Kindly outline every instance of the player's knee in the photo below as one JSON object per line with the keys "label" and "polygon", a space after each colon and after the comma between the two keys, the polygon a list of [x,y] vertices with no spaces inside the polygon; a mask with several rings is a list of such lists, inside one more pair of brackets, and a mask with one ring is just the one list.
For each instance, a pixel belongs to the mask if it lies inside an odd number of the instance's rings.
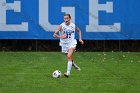
{"label": "player's knee", "polygon": [[68,60],[72,59],[70,55],[67,55],[67,58]]}

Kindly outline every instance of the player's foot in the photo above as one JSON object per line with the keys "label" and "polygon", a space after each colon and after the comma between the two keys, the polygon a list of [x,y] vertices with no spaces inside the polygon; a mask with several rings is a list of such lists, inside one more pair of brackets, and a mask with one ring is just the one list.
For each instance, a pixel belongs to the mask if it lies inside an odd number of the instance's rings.
{"label": "player's foot", "polygon": [[72,66],[77,70],[80,71],[81,70],[79,66],[78,66],[73,62]]}
{"label": "player's foot", "polygon": [[80,67],[76,67],[77,70],[80,71],[81,71]]}
{"label": "player's foot", "polygon": [[75,69],[79,71],[81,71],[80,67],[76,66],[74,66]]}
{"label": "player's foot", "polygon": [[68,73],[64,73],[64,76],[68,78],[70,76],[66,74]]}

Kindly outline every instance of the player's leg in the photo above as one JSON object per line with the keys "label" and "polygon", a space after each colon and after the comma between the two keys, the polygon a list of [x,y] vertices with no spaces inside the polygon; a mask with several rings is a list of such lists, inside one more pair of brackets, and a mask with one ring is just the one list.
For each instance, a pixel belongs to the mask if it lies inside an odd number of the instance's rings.
{"label": "player's leg", "polygon": [[71,61],[72,63],[73,58],[72,60],[72,55],[75,49],[76,48],[71,48],[68,50],[67,57],[68,61]]}
{"label": "player's leg", "polygon": [[70,74],[70,73],[72,66],[72,55],[75,49],[76,48],[71,48],[68,50],[67,57],[68,62],[67,65],[67,71],[68,72],[64,73],[64,76],[68,77]]}
{"label": "player's leg", "polygon": [[72,65],[76,70],[80,71],[81,70],[79,66],[75,64],[75,63],[72,59]]}

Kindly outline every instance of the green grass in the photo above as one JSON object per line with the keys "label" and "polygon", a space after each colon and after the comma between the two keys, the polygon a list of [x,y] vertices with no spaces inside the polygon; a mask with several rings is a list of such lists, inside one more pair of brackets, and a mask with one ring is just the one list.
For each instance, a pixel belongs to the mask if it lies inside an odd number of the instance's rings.
{"label": "green grass", "polygon": [[52,75],[51,75],[54,70],[58,69],[63,73],[66,71],[67,61],[64,54],[62,54],[59,52],[0,52],[0,93],[140,93],[140,54],[138,51],[137,53],[131,52],[84,52],[74,53],[73,57],[76,63],[81,67],[81,71],[79,72],[72,68],[71,75],[69,78],[62,77],[57,79],[52,78]]}

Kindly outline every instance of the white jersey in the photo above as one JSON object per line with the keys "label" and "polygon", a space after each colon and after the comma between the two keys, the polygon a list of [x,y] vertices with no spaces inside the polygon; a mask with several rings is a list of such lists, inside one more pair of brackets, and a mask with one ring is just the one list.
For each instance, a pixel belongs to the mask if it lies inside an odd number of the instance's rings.
{"label": "white jersey", "polygon": [[59,33],[60,36],[66,36],[66,38],[64,39],[60,39],[60,43],[69,43],[73,42],[74,44],[74,41],[77,45],[77,42],[75,38],[75,24],[74,23],[70,23],[70,25],[66,25],[64,21],[62,24],[60,24],[62,27],[61,31]]}

